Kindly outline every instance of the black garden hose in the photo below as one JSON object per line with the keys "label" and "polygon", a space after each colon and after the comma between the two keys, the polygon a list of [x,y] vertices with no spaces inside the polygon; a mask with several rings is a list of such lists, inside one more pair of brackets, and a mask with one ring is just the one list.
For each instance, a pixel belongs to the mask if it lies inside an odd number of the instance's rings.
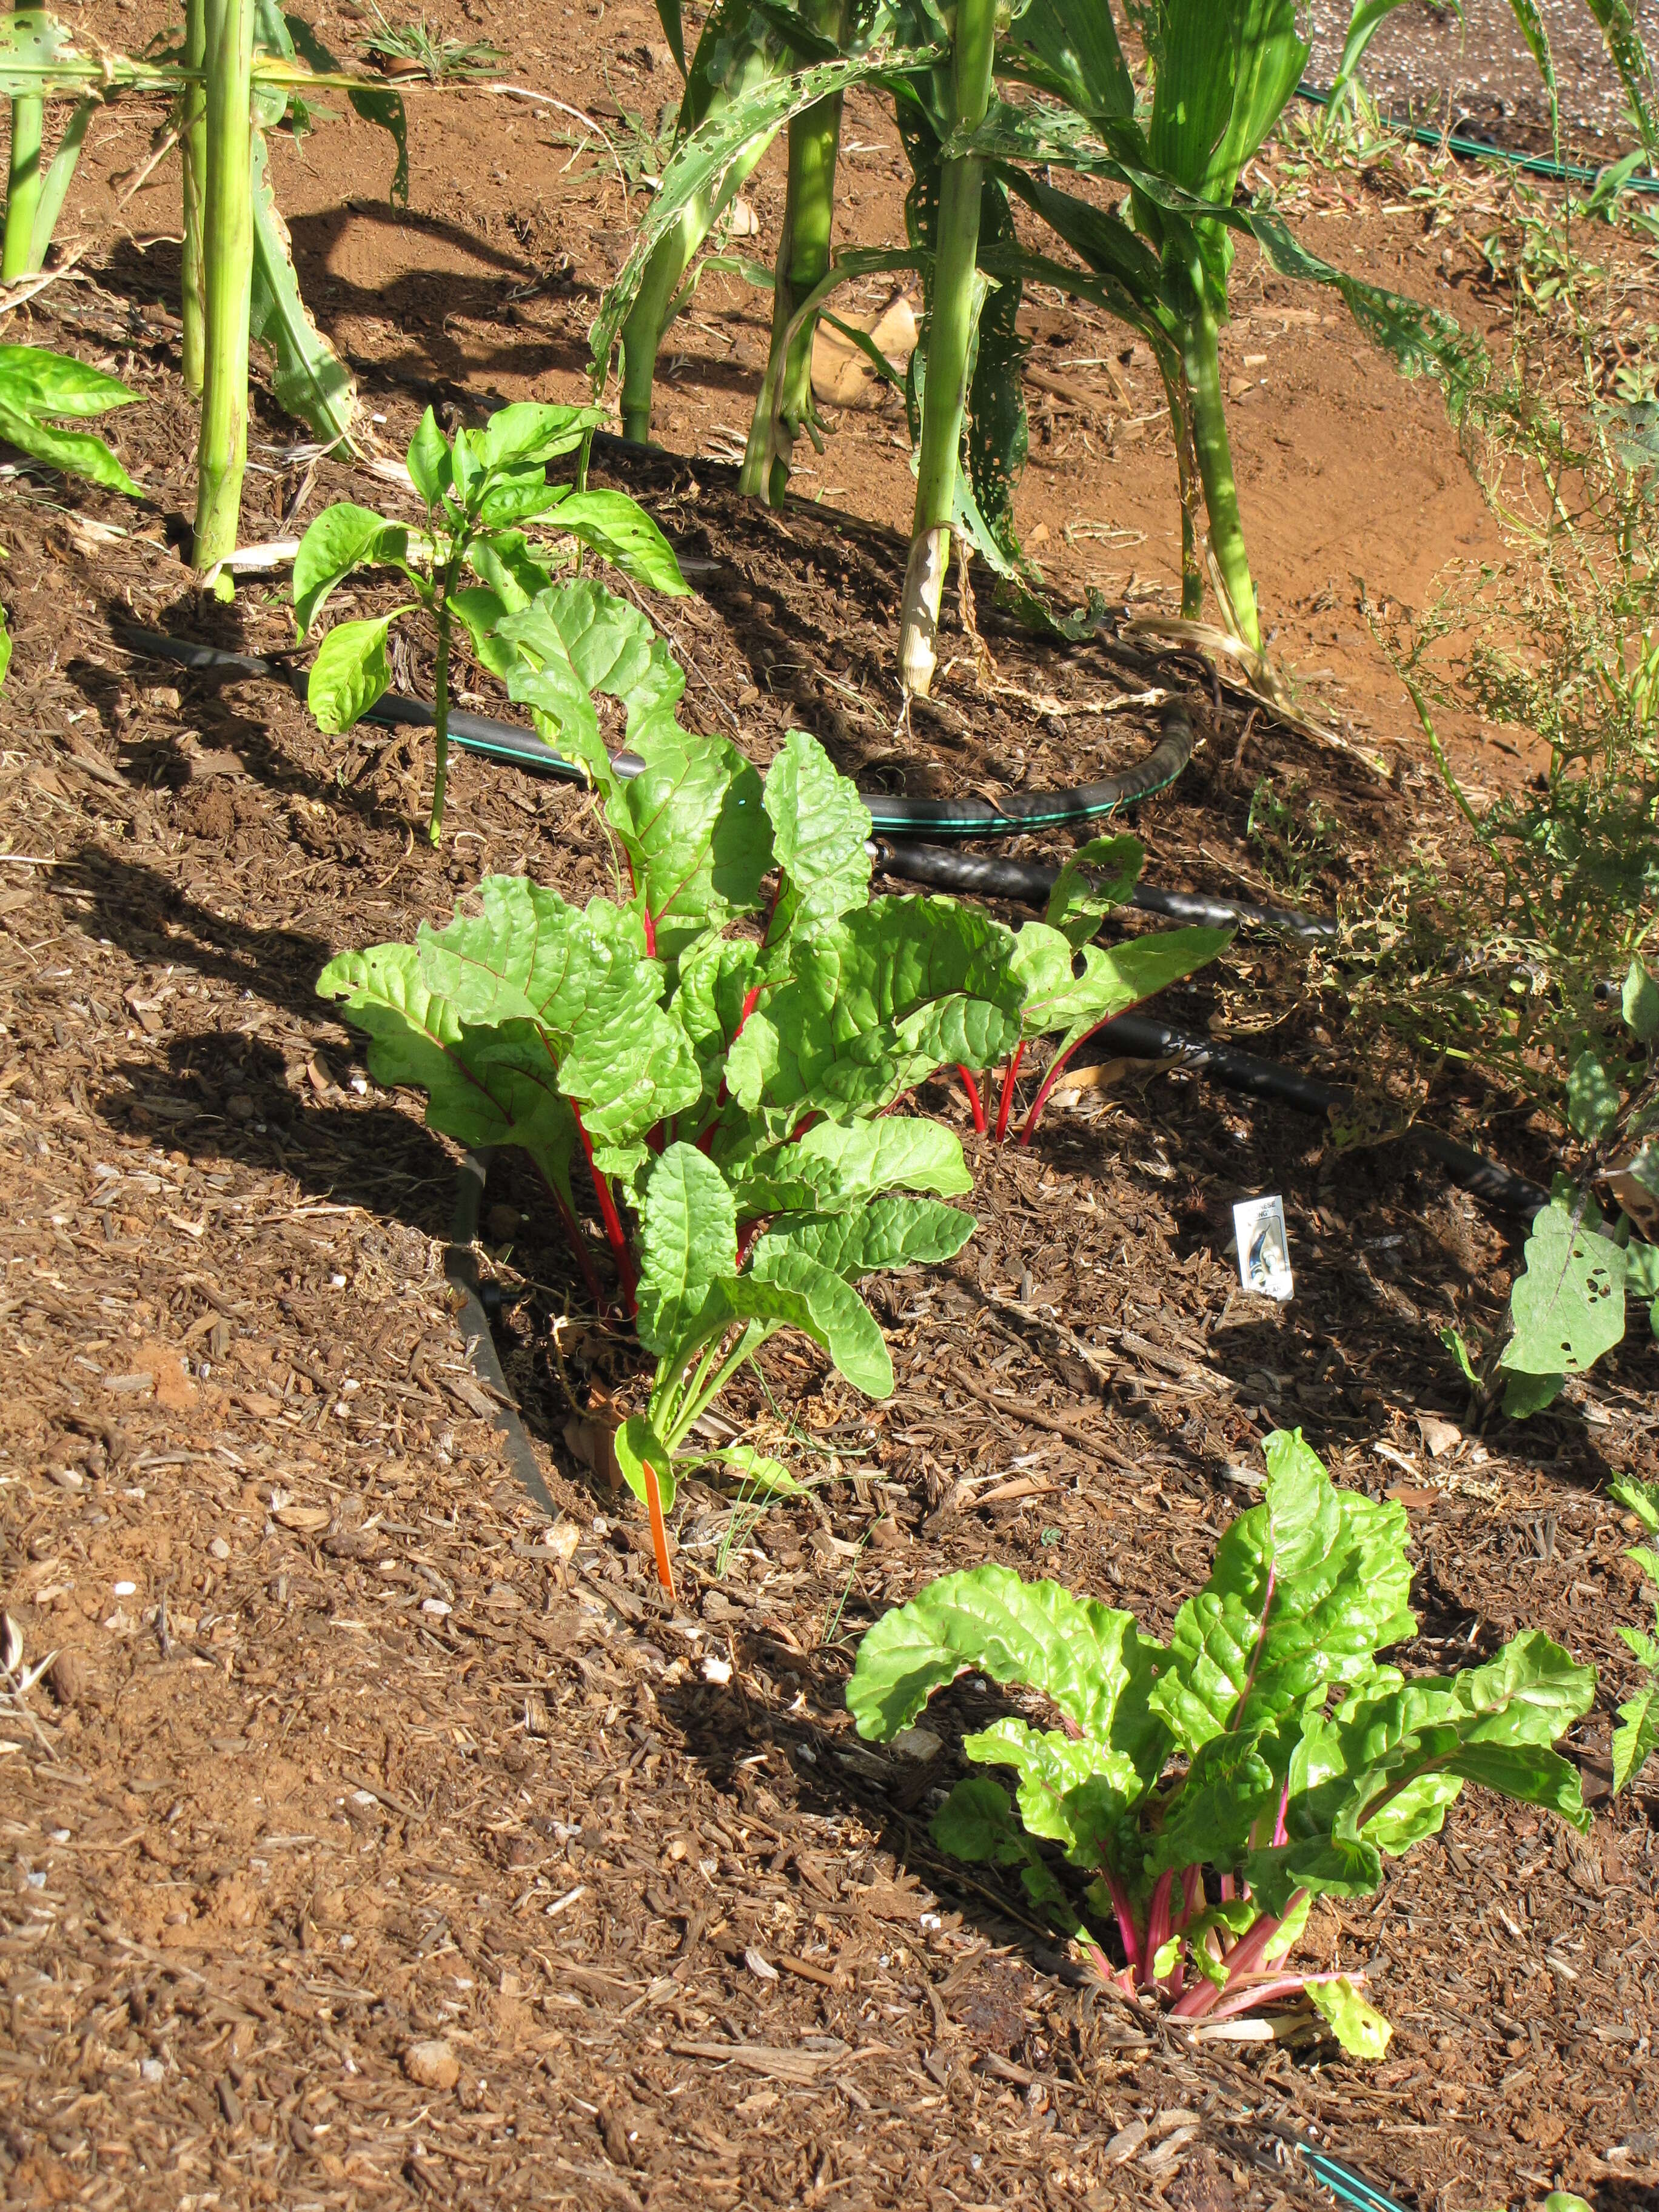
{"label": "black garden hose", "polygon": [[[1043,907],[1062,871],[1052,865],[966,854],[928,845],[883,839],[877,848],[878,866],[890,876],[928,886]],[[1335,939],[1339,925],[1329,918],[1263,907],[1244,901],[1214,898],[1139,883],[1127,902],[1137,908],[1181,922],[1223,927],[1241,923],[1282,932],[1310,943]]]}
{"label": "black garden hose", "polygon": [[[1602,170],[1543,155],[1528,155],[1501,145],[1465,126],[1449,133],[1401,117],[1384,116],[1380,118],[1384,127],[1423,145],[1444,149],[1462,158],[1490,160],[1551,181],[1595,185]],[[1659,191],[1659,174],[1632,174],[1620,189],[1639,194]],[[1313,105],[1328,106],[1331,91],[1304,82],[1296,87],[1297,96]]]}
{"label": "black garden hose", "polygon": [[[1138,1012],[1121,1016],[1096,1032],[1099,1045],[1133,1058],[1174,1058],[1228,1086],[1258,1097],[1275,1099],[1323,1119],[1352,1104],[1353,1094],[1345,1087],[1327,1084],[1285,1065],[1261,1058],[1225,1041],[1195,1035]],[[1437,1130],[1414,1123],[1407,1133],[1412,1141],[1446,1168],[1453,1181],[1486,1205],[1528,1221],[1550,1202],[1549,1193]]]}
{"label": "black garden hose", "polygon": [[[999,804],[971,797],[940,800],[861,793],[877,833],[908,836],[974,838],[1014,835],[1099,819],[1145,799],[1172,784],[1191,757],[1196,740],[1188,710],[1177,702],[1161,709],[1162,735],[1152,751],[1123,775],[1064,791],[1008,793]],[[586,784],[588,770],[546,745],[530,730],[452,709],[448,719],[449,739],[460,749],[554,780]],[[233,653],[144,629],[122,628],[117,638],[130,651],[193,669],[277,680],[304,698],[306,674],[284,662]],[[380,726],[432,727],[436,717],[429,703],[387,691],[362,718]],[[623,750],[612,757],[615,769],[623,777],[637,776],[643,766],[638,757]]]}

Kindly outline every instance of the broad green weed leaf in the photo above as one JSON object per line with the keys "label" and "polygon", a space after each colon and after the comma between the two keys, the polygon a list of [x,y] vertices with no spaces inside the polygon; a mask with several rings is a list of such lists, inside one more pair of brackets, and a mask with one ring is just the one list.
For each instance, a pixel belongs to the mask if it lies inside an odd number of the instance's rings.
{"label": "broad green weed leaf", "polygon": [[408,563],[408,532],[403,526],[389,523],[373,511],[345,501],[326,508],[307,529],[295,557],[293,590],[297,629],[303,638],[335,586],[358,568]]}
{"label": "broad green weed leaf", "polygon": [[649,1350],[665,1354],[683,1340],[706,1305],[714,1284],[735,1271],[737,1242],[736,1213],[730,1189],[717,1168],[691,1145],[678,1142],[667,1147],[652,1166],[646,1185],[642,1218],[637,1329],[641,1342]]}
{"label": "broad green weed leaf", "polygon": [[1574,1133],[1587,1141],[1596,1141],[1613,1127],[1618,1118],[1621,1100],[1619,1088],[1595,1054],[1587,1050],[1579,1056],[1569,1075],[1566,1088],[1568,1118]]}
{"label": "broad green weed leaf", "polygon": [[1583,1222],[1575,1227],[1571,1211],[1557,1200],[1536,1215],[1525,1247],[1525,1267],[1511,1291],[1512,1340],[1500,1357],[1504,1369],[1539,1377],[1581,1372],[1621,1340],[1625,1330],[1624,1253]]}
{"label": "broad green weed leaf", "polygon": [[1162,1649],[1141,1637],[1131,1614],[1073,1595],[1052,1582],[1025,1583],[1008,1567],[988,1564],[943,1577],[875,1623],[862,1644],[846,1697],[860,1736],[884,1741],[910,1724],[933,1692],[971,1668],[1001,1684],[1022,1683],[1042,1692],[1089,1738],[1126,1753],[1143,1778],[1159,1765],[1169,1738],[1146,1702]]}
{"label": "broad green weed leaf", "polygon": [[139,395],[114,378],[70,356],[27,345],[0,344],[0,402],[17,414],[52,419],[88,419],[135,402]]}
{"label": "broad green weed leaf", "polygon": [[400,608],[386,616],[336,624],[324,638],[312,665],[307,681],[307,705],[313,718],[323,731],[337,735],[351,729],[390,687],[391,677],[385,642],[392,623],[408,608]]}
{"label": "broad green weed leaf", "polygon": [[1144,863],[1145,848],[1137,838],[1126,835],[1092,840],[1074,852],[1064,865],[1050,894],[1044,919],[1047,926],[1060,932],[1076,951],[1096,935],[1104,915],[1130,897]]}
{"label": "broad green weed leaf", "polygon": [[622,492],[604,489],[585,491],[561,489],[556,495],[555,526],[566,531],[641,586],[671,596],[691,596],[673,549],[656,523],[635,501]]}
{"label": "broad green weed leaf", "polygon": [[767,771],[763,802],[772,825],[774,854],[784,880],[768,942],[781,943],[793,932],[805,933],[866,902],[872,866],[866,845],[872,832],[870,812],[851,782],[836,770],[817,739],[802,731],[791,731]]}
{"label": "broad green weed leaf", "polygon": [[1659,1035],[1659,981],[1644,963],[1633,959],[1623,985],[1621,997],[1623,1018],[1639,1042],[1645,1045]]}
{"label": "broad green weed leaf", "polygon": [[1608,1484],[1608,1495],[1636,1516],[1646,1528],[1659,1534],[1659,1483],[1649,1483],[1629,1475],[1617,1475]]}
{"label": "broad green weed leaf", "polygon": [[1352,2057],[1370,2062],[1383,2058],[1393,2031],[1387,2019],[1368,2003],[1348,1977],[1312,1980],[1306,1991],[1316,2009],[1328,2021],[1342,2049]]}
{"label": "broad green weed leaf", "polygon": [[870,1273],[920,1264],[935,1264],[954,1256],[976,1226],[972,1215],[931,1200],[889,1196],[866,1200],[848,1212],[787,1216],[775,1224],[757,1243],[756,1256],[787,1249],[805,1254],[850,1283]]}

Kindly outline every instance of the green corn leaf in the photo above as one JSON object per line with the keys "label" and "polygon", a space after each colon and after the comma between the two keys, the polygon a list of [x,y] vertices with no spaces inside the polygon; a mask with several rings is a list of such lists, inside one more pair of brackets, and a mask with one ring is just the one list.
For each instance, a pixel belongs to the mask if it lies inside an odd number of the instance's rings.
{"label": "green corn leaf", "polygon": [[875,1271],[943,1262],[959,1251],[976,1226],[971,1215],[934,1200],[889,1195],[869,1200],[853,1210],[821,1215],[809,1213],[788,1217],[769,1228],[755,1246],[756,1262],[769,1271],[772,1255],[787,1249],[804,1253],[849,1283]]}
{"label": "green corn leaf", "polygon": [[1090,118],[1129,118],[1134,112],[1134,87],[1107,5],[1075,5],[1073,0],[1032,0],[1015,18],[1008,36],[1012,53],[1004,57],[1006,74],[1020,74]]}
{"label": "green corn leaf", "polygon": [[143,495],[112,450],[96,435],[85,432],[58,430],[9,404],[0,395],[0,439],[51,467],[136,498]]}
{"label": "green corn leaf", "polygon": [[269,348],[274,357],[272,387],[279,405],[306,425],[323,445],[352,451],[351,433],[356,412],[356,380],[318,328],[301,296],[288,228],[276,205],[269,176],[264,132],[257,129],[252,136],[251,188],[253,241],[249,334],[251,340]]}
{"label": "green corn leaf", "polygon": [[308,526],[294,560],[293,585],[296,626],[302,639],[334,588],[357,568],[385,565],[406,567],[409,556],[408,532],[404,526],[387,522],[375,512],[346,501],[329,507]]}
{"label": "green corn leaf", "polygon": [[1145,848],[1137,838],[1125,835],[1092,840],[1077,849],[1066,861],[1050,894],[1045,915],[1045,925],[1060,932],[1076,951],[1094,937],[1104,916],[1131,896],[1144,862]]}
{"label": "green corn leaf", "polygon": [[1595,1054],[1587,1049],[1578,1058],[1569,1074],[1566,1088],[1568,1120],[1575,1133],[1588,1142],[1595,1142],[1608,1133],[1616,1123],[1622,1102],[1620,1090]]}
{"label": "green corn leaf", "polygon": [[1659,980],[1641,960],[1633,960],[1624,982],[1621,996],[1623,1019],[1644,1045],[1659,1036]]}
{"label": "green corn leaf", "polygon": [[312,665],[307,681],[307,705],[319,728],[336,735],[350,730],[390,687],[391,675],[385,644],[391,623],[409,609],[407,605],[383,617],[336,624],[324,638]]}
{"label": "green corn leaf", "polygon": [[[894,61],[894,49],[882,40],[867,52],[805,68],[781,79],[763,81],[708,116],[675,150],[625,264],[605,296],[590,337],[597,380],[603,381],[624,320],[658,244],[696,202],[717,213],[728,185],[757,143],[763,145],[792,115],[887,72]],[[942,58],[942,50],[930,48],[905,53],[907,69]]]}
{"label": "green corn leaf", "polygon": [[1630,101],[1650,164],[1659,162],[1659,130],[1656,129],[1652,109],[1654,82],[1650,58],[1626,0],[1586,0],[1587,9],[1600,27]]}
{"label": "green corn leaf", "polygon": [[657,0],[658,12],[666,41],[683,77],[687,74],[687,64],[680,0]]}
{"label": "green corn leaf", "polygon": [[1011,1569],[990,1564],[943,1577],[878,1620],[864,1638],[846,1698],[861,1737],[884,1741],[911,1723],[933,1692],[971,1668],[1000,1684],[1022,1683],[1042,1692],[1092,1741],[1125,1753],[1143,1780],[1157,1773],[1170,1739],[1148,1702],[1162,1649],[1141,1636],[1132,1616],[1091,1599],[1079,1599],[1052,1582],[1024,1583]]}
{"label": "green corn leaf", "polygon": [[1620,1705],[1612,1739],[1613,1783],[1615,1794],[1623,1790],[1641,1770],[1659,1741],[1659,1681],[1651,1681]]}
{"label": "green corn leaf", "polygon": [[637,1331],[647,1350],[666,1354],[687,1336],[708,1304],[711,1288],[735,1271],[737,1243],[736,1212],[730,1188],[716,1167],[690,1144],[670,1145],[652,1166],[647,1181],[642,1213]]}
{"label": "green corn leaf", "polygon": [[784,881],[767,941],[779,945],[795,932],[804,933],[866,903],[872,866],[866,846],[872,832],[871,814],[851,782],[834,769],[818,740],[805,732],[791,730],[766,773],[763,802],[773,830],[773,851]]}
{"label": "green corn leaf", "polygon": [[891,1362],[882,1332],[855,1289],[799,1245],[762,1238],[752,1254],[746,1279],[761,1286],[780,1288],[802,1301],[813,1320],[819,1340],[842,1376],[869,1397],[879,1399],[890,1395],[893,1385]]}
{"label": "green corn leaf", "polygon": [[1623,1338],[1625,1325],[1624,1255],[1620,1249],[1582,1223],[1576,1225],[1570,1210],[1557,1200],[1535,1216],[1525,1248],[1525,1267],[1511,1291],[1511,1318],[1515,1334],[1499,1362],[1507,1370],[1540,1377],[1581,1372]]}
{"label": "green corn leaf", "polygon": [[1364,2000],[1353,1982],[1345,1976],[1330,1979],[1312,1979],[1306,1984],[1306,1994],[1318,2012],[1328,2021],[1344,2051],[1352,2057],[1365,2061],[1380,2061],[1385,2055],[1393,2031],[1388,2020]]}
{"label": "green corn leaf", "polygon": [[1236,23],[1237,0],[1166,0],[1162,11],[1162,40],[1147,133],[1148,156],[1153,170],[1201,199],[1224,197],[1204,189],[1233,112],[1239,58]]}
{"label": "green corn leaf", "polygon": [[1180,1741],[1192,1752],[1224,1730],[1245,1733],[1267,1726],[1322,1686],[1360,1680],[1370,1669],[1376,1650],[1413,1634],[1416,1622],[1407,1604],[1411,1577],[1405,1550],[1407,1523],[1403,1507],[1337,1488],[1297,1431],[1275,1433],[1263,1444],[1270,1472],[1262,1503],[1236,1519],[1218,1546],[1213,1570],[1203,1589],[1182,1607],[1170,1637],[1170,1665],[1152,1698]]}
{"label": "green corn leaf", "polygon": [[50,419],[87,419],[136,402],[139,395],[112,376],[67,356],[28,345],[0,344],[0,403],[15,413]]}
{"label": "green corn leaf", "polygon": [[1365,52],[1377,31],[1403,0],[1355,0],[1347,26],[1342,52],[1330,88],[1327,112],[1335,115],[1345,99],[1349,87],[1355,81]]}
{"label": "green corn leaf", "polygon": [[570,533],[641,586],[671,596],[690,596],[692,589],[684,578],[675,551],[654,520],[631,498],[617,490],[602,489],[582,491],[560,487],[555,494],[556,526]]}
{"label": "green corn leaf", "polygon": [[556,1088],[554,1068],[531,1024],[468,1030],[445,1000],[422,983],[414,946],[385,945],[338,957],[325,969],[317,986],[320,997],[344,1001],[345,1015],[372,1038],[368,1059],[372,1074],[381,1084],[419,1088],[428,1094],[427,1120],[431,1127],[474,1148],[517,1145],[526,1150],[551,1185],[569,1203],[569,1170],[577,1141],[574,1116]]}

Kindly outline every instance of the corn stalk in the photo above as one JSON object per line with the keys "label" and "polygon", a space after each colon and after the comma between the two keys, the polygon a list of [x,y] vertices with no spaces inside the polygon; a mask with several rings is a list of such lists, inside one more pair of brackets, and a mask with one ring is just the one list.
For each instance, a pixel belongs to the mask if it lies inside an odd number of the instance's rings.
{"label": "corn stalk", "polygon": [[36,95],[15,97],[11,101],[9,161],[3,248],[0,254],[0,279],[9,282],[33,272],[32,246],[40,188],[40,165],[45,100]]}
{"label": "corn stalk", "polygon": [[250,307],[252,284],[253,231],[252,197],[253,0],[204,0],[205,106],[203,244],[205,312],[204,374],[194,556],[198,571],[225,559],[235,549],[246,452]]}
{"label": "corn stalk", "polygon": [[[921,430],[918,485],[902,611],[899,659],[901,677],[907,692],[927,696],[936,664],[935,641],[952,524],[975,325],[975,276],[984,170],[982,161],[969,155],[948,155],[942,164],[932,310]],[[958,0],[951,62],[952,131],[970,133],[984,122],[991,90],[995,28],[995,0]]]}
{"label": "corn stalk", "polygon": [[203,392],[205,354],[205,283],[203,255],[203,219],[206,151],[205,89],[199,76],[205,62],[207,0],[186,0],[185,66],[191,74],[180,92],[179,121],[182,173],[182,222],[181,369],[186,392],[198,398]]}

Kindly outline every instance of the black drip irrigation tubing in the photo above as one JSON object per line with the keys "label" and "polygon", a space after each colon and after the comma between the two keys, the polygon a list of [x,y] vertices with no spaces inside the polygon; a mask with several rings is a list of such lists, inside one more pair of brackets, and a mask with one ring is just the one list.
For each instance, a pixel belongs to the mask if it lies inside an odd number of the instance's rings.
{"label": "black drip irrigation tubing", "polygon": [[[981,800],[911,800],[862,793],[878,836],[895,829],[963,837],[1021,834],[1032,828],[1085,821],[1136,803],[1171,784],[1191,756],[1195,740],[1188,711],[1174,702],[1162,710],[1163,736],[1150,753],[1124,776],[1060,793],[1011,793],[1000,806]],[[1352,1094],[1219,1040],[1198,1037],[1141,1014],[1124,1015],[1097,1033],[1132,1057],[1177,1057],[1228,1086],[1326,1117],[1351,1102]],[[1037,864],[989,859],[901,841],[878,846],[884,869],[912,880],[1035,903],[1045,902],[1059,871]],[[1548,1201],[1547,1193],[1441,1133],[1413,1125],[1411,1136],[1465,1188],[1497,1209],[1528,1219]],[[459,746],[539,775],[586,785],[588,771],[546,746],[532,732],[458,712],[450,716],[450,736]],[[1170,918],[1217,923],[1253,921],[1313,940],[1335,936],[1336,926],[1326,920],[1140,885],[1133,902]],[[286,664],[124,626],[116,635],[129,650],[204,672],[218,671],[280,681],[303,696],[305,675]],[[483,1170],[473,1163],[477,1179],[462,1234],[470,1177],[464,1172],[451,1258],[464,1272],[451,1278],[476,1305],[480,1351],[495,1358],[471,1257]],[[433,726],[434,714],[425,702],[387,692],[363,719],[384,726]],[[516,1429],[527,1463],[520,1474],[533,1498],[553,1510],[521,1425],[503,1406],[501,1420],[517,1462]],[[637,775],[644,764],[626,751],[612,757],[620,775]],[[490,1388],[505,1393],[497,1361]]]}
{"label": "black drip irrigation tubing", "polygon": [[[1379,118],[1387,128],[1411,138],[1414,143],[1446,150],[1462,158],[1492,160],[1552,181],[1595,185],[1602,170],[1504,147],[1486,138],[1440,130],[1391,114]],[[1659,192],[1659,174],[1633,174],[1626,179],[1620,190],[1644,193]],[[1328,106],[1332,91],[1302,83],[1297,87],[1297,96],[1316,106]]]}

